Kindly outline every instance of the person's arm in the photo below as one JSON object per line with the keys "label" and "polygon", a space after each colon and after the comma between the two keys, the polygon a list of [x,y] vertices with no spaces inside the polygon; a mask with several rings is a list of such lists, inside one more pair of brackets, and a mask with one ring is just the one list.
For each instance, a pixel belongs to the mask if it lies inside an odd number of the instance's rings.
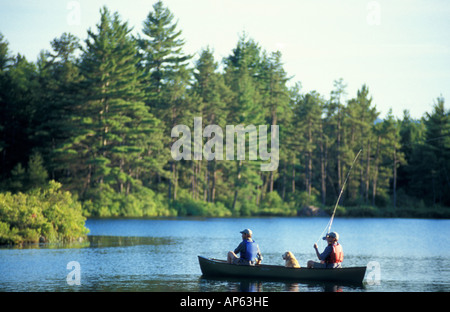
{"label": "person's arm", "polygon": [[242,251],[244,250],[244,242],[241,242],[238,246],[234,251],[234,252],[236,255]]}
{"label": "person's arm", "polygon": [[318,248],[317,244],[314,244],[314,248],[317,256],[319,260],[321,260],[319,250],[318,252]]}
{"label": "person's arm", "polygon": [[[318,255],[320,262],[321,263],[325,263],[325,261],[330,255],[333,250],[333,247],[330,245],[328,245],[321,254]],[[317,248],[316,251],[318,254]]]}

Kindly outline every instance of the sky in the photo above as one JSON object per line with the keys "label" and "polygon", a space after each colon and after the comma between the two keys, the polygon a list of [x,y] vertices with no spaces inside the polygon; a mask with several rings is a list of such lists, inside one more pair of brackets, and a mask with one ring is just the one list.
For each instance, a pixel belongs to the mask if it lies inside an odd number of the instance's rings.
{"label": "sky", "polygon": [[[199,52],[206,47],[213,49],[217,62],[230,55],[244,32],[269,53],[281,51],[285,70],[290,78],[289,85],[301,82],[303,92],[316,91],[328,99],[335,80],[342,78],[347,87],[347,99],[354,98],[362,85],[366,84],[382,119],[391,108],[395,117],[402,118],[404,109],[409,111],[412,118],[422,118],[426,112],[431,112],[437,97],[442,96],[447,100],[446,107],[450,97],[450,1],[444,0],[236,0],[164,0],[165,4],[174,15],[185,42],[184,52],[197,56]],[[0,0],[0,31],[8,42],[10,51],[14,55],[19,53],[35,63],[41,50],[51,50],[50,42],[66,31],[85,41],[89,27],[94,30],[100,18],[99,9],[105,5],[113,12],[117,11],[123,20],[128,22],[135,34],[142,33],[142,25],[156,0],[108,0]]]}

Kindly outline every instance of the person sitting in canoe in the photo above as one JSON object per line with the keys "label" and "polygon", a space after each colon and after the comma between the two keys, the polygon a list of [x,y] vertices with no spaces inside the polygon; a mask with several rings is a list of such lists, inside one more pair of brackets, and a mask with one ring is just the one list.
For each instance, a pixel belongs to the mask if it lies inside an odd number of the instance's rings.
{"label": "person sitting in canoe", "polygon": [[[242,237],[242,241],[234,251],[229,251],[227,257],[227,262],[231,264],[244,265],[259,265],[263,258],[258,245],[252,238],[252,232],[250,229],[246,229],[241,231]],[[238,252],[240,255],[240,257],[237,256]]]}
{"label": "person sitting in canoe", "polygon": [[331,232],[325,236],[327,237],[322,238],[328,242],[328,246],[324,250],[322,254],[319,253],[317,244],[314,244],[314,248],[317,256],[320,262],[316,262],[311,260],[307,262],[307,268],[341,268],[341,264],[343,260],[344,256],[342,246],[338,243],[339,237],[338,233],[334,232]]}

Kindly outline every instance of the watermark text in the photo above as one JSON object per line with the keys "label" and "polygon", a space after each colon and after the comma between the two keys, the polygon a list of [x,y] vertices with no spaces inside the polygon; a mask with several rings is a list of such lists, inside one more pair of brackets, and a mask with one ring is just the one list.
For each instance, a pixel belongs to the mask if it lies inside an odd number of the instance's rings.
{"label": "watermark text", "polygon": [[71,270],[68,274],[66,278],[67,284],[71,286],[77,285],[77,286],[81,285],[81,267],[79,262],[75,261],[70,261],[72,262],[67,263],[67,270]]}
{"label": "watermark text", "polygon": [[[279,125],[271,125],[270,138],[270,153],[268,150],[268,125],[260,125],[257,132],[256,126],[252,125],[242,126],[244,125],[227,125],[225,133],[226,137],[225,142],[226,146],[225,155],[226,160],[235,160],[235,141],[237,146],[236,155],[237,160],[246,160],[246,134],[248,134],[248,160],[257,160],[259,151],[259,159],[265,161],[271,161],[260,165],[261,171],[273,171],[278,168],[279,158]],[[202,160],[203,157],[209,161],[214,159],[219,160],[224,160],[224,133],[222,128],[217,125],[208,125],[203,130],[202,121],[202,117],[195,117],[194,122],[193,145],[191,129],[185,125],[177,125],[171,129],[171,138],[179,138],[172,144],[171,151],[172,158],[177,161],[182,159],[191,161],[192,155],[194,160]],[[210,138],[203,146],[203,137]],[[192,144],[193,146],[193,156],[192,153]],[[181,133],[182,137],[179,139]]]}

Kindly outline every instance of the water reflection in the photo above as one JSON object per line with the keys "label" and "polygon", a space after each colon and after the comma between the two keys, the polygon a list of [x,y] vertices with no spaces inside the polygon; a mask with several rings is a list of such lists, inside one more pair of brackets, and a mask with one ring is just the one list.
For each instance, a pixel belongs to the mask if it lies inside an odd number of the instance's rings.
{"label": "water reflection", "polygon": [[89,235],[86,240],[73,242],[45,243],[37,243],[11,246],[7,245],[0,245],[0,248],[5,249],[73,249],[90,247],[94,248],[111,247],[120,247],[144,245],[169,245],[174,244],[174,240],[166,237],[151,237],[129,236],[116,236],[94,235]]}
{"label": "water reflection", "polygon": [[32,243],[20,245],[0,245],[0,249],[24,250],[35,249],[76,249],[88,247],[90,246],[90,244],[88,240],[82,240],[84,241],[69,242],[47,243]]}
{"label": "water reflection", "polygon": [[173,239],[162,237],[145,237],[123,236],[112,236],[95,235],[91,236],[88,236],[89,246],[93,248],[108,247],[121,247],[143,245],[169,245],[174,243]]}
{"label": "water reflection", "polygon": [[205,277],[203,276],[199,279],[200,291],[237,292],[309,292],[313,291],[318,292],[331,292],[362,291],[366,288],[363,284],[359,285],[351,285],[347,284],[339,285],[335,283],[317,282],[302,282],[282,281],[258,280],[243,278],[221,278]]}

